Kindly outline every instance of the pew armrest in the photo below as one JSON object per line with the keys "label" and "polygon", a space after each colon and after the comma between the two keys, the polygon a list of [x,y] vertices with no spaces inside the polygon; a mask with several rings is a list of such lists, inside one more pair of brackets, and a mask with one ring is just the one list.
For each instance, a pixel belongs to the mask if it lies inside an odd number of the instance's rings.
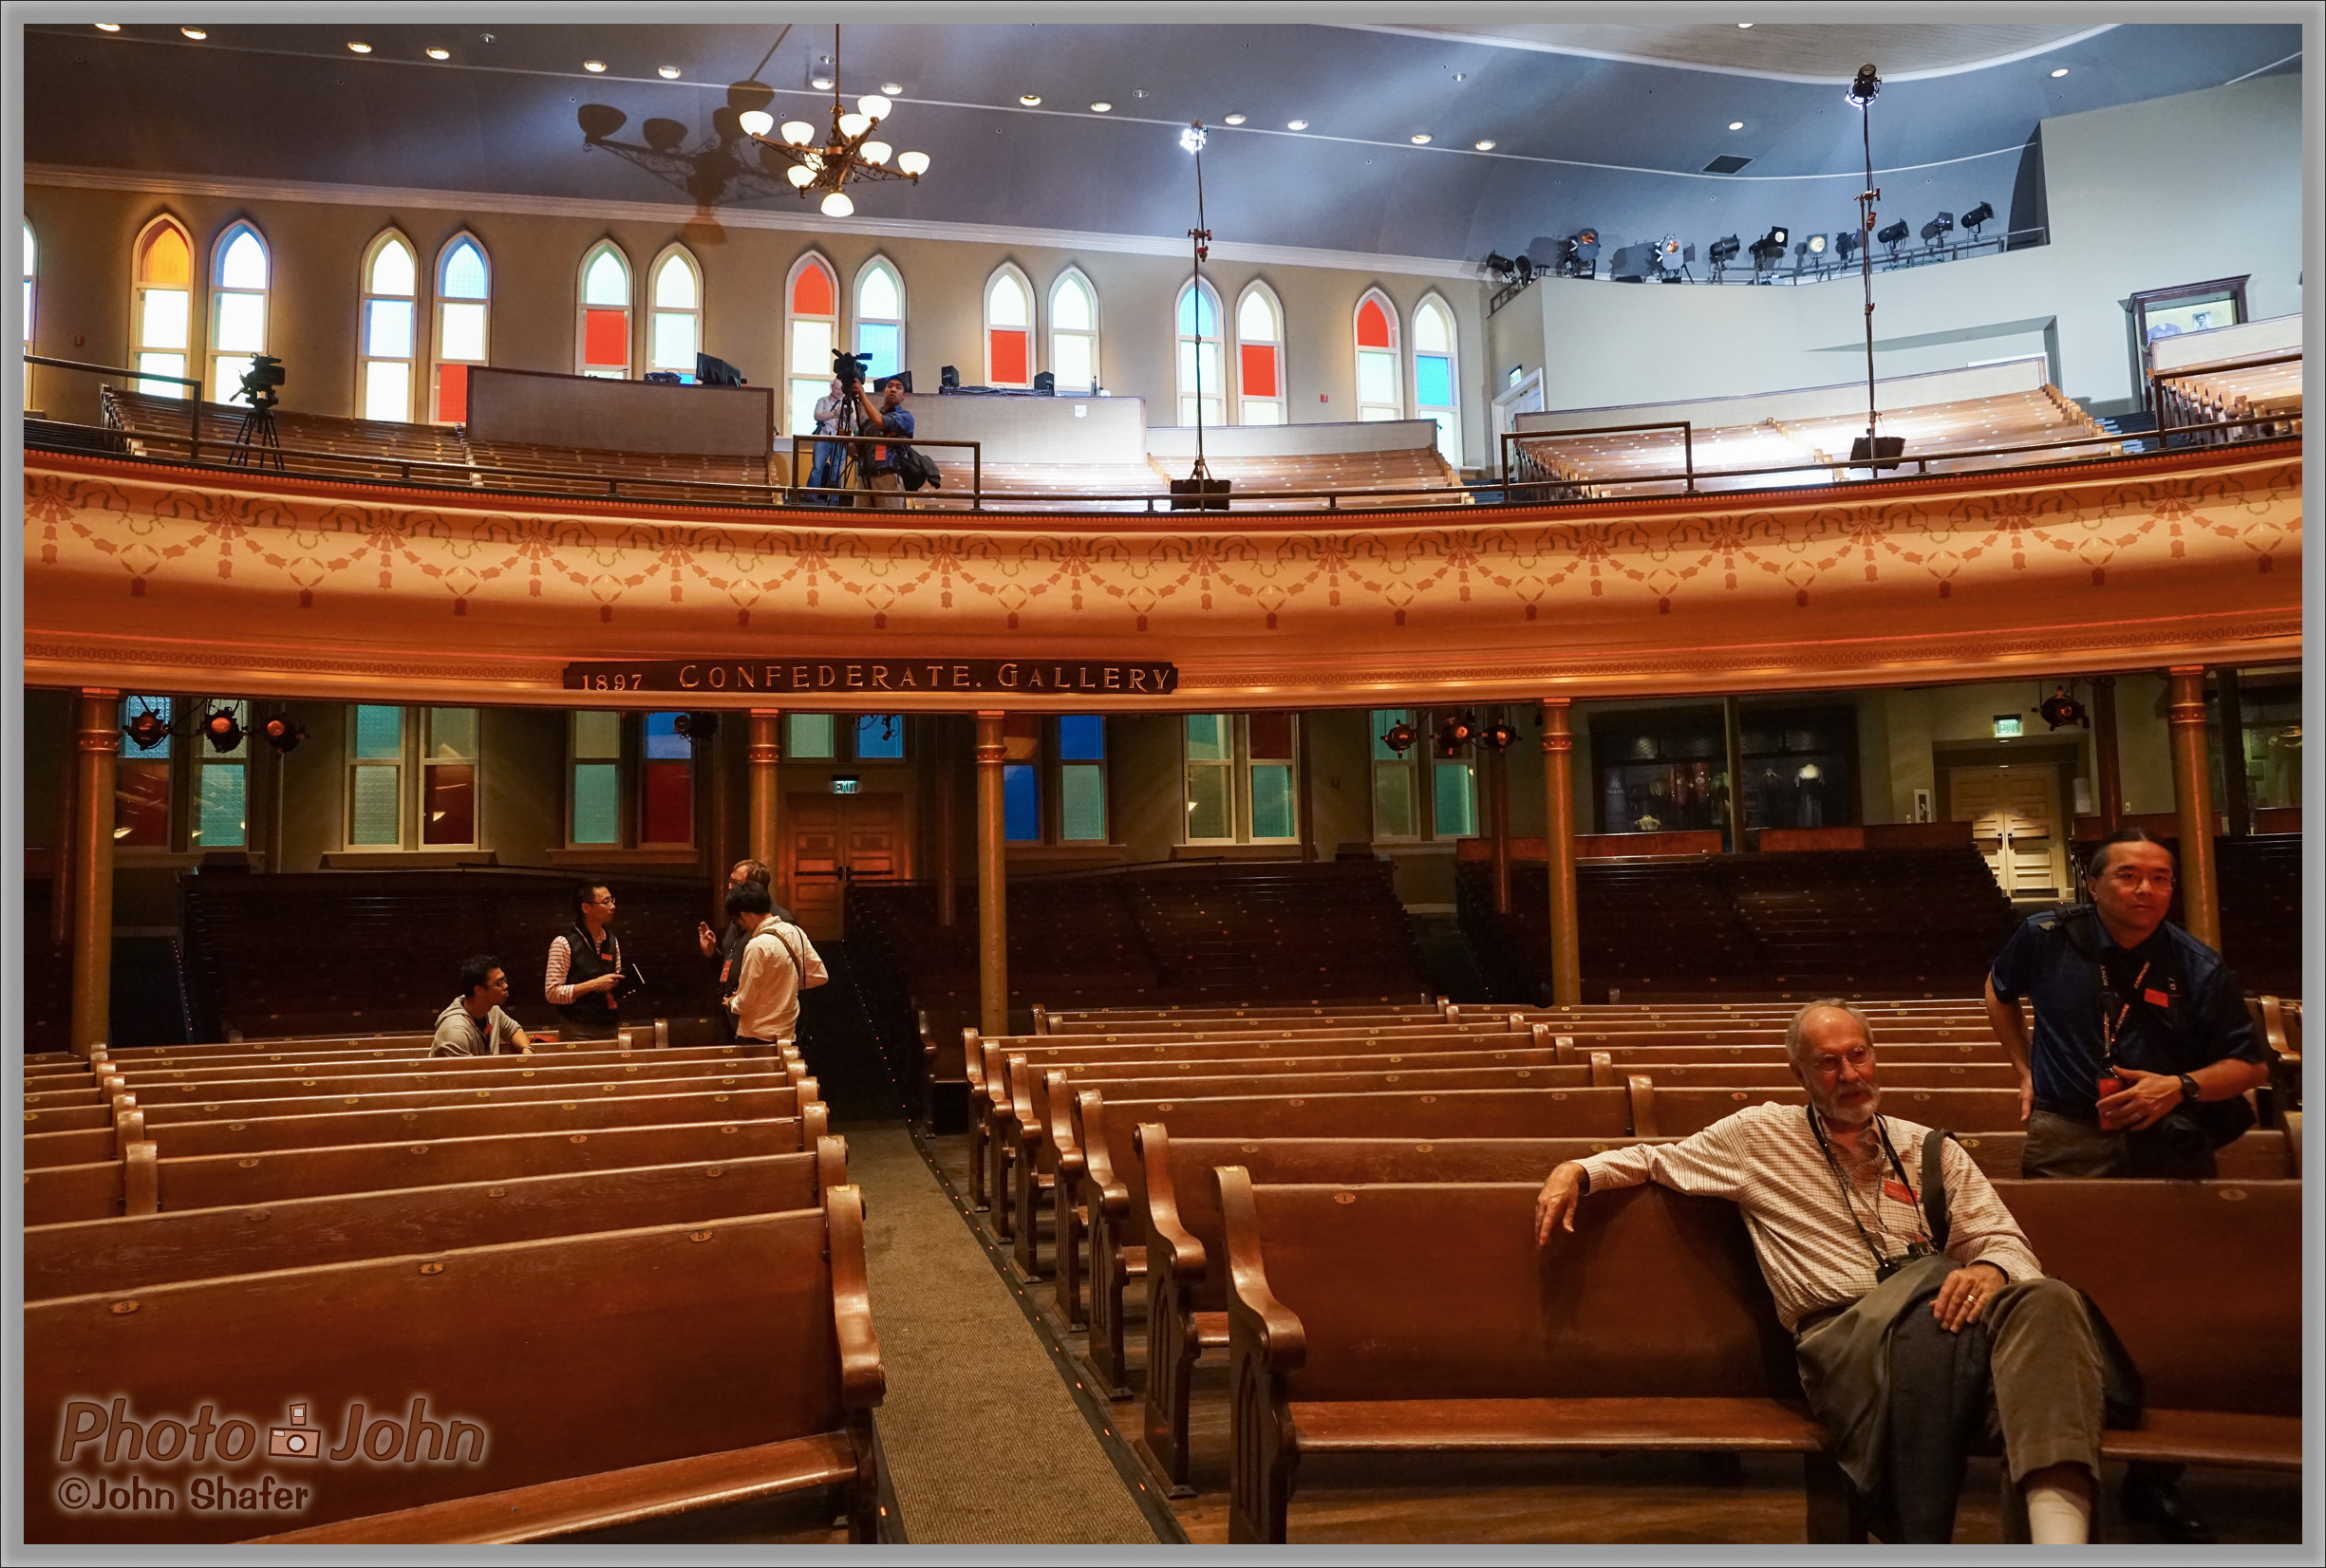
{"label": "pew armrest", "polygon": [[864,1234],[864,1206],[860,1189],[853,1185],[827,1189],[824,1199],[843,1403],[852,1409],[865,1409],[879,1404],[885,1393],[885,1377],[870,1306]]}
{"label": "pew armrest", "polygon": [[1129,1199],[1128,1186],[1116,1176],[1105,1134],[1102,1095],[1098,1090],[1084,1090],[1076,1093],[1076,1104],[1082,1127],[1081,1151],[1084,1163],[1083,1175],[1093,1190],[1091,1222],[1095,1228],[1101,1216],[1117,1223],[1128,1214]]}
{"label": "pew armrest", "polygon": [[1203,1280],[1208,1261],[1203,1244],[1188,1231],[1179,1219],[1168,1129],[1160,1123],[1141,1124],[1135,1132],[1135,1149],[1144,1166],[1147,1196],[1150,1278],[1160,1278],[1167,1258],[1171,1276],[1191,1286]]}
{"label": "pew armrest", "polygon": [[1047,1134],[1056,1151],[1056,1168],[1061,1193],[1070,1192],[1073,1179],[1083,1168],[1083,1158],[1072,1121],[1073,1093],[1069,1080],[1062,1071],[1052,1070],[1046,1075],[1046,1097]]}
{"label": "pew armrest", "polygon": [[1298,1316],[1277,1299],[1268,1287],[1261,1251],[1257,1213],[1250,1176],[1244,1167],[1234,1166],[1216,1168],[1226,1237],[1231,1325],[1247,1330],[1271,1378],[1300,1371],[1305,1360],[1304,1328]]}
{"label": "pew armrest", "polygon": [[847,1148],[844,1138],[835,1135],[825,1135],[815,1139],[814,1149],[816,1155],[817,1187],[819,1191],[846,1185],[848,1180],[847,1169]]}
{"label": "pew armrest", "polygon": [[848,1432],[835,1432],[567,1479],[344,1521],[254,1540],[253,1544],[366,1543],[499,1544],[540,1540],[826,1486],[845,1486],[856,1481],[860,1464]]}

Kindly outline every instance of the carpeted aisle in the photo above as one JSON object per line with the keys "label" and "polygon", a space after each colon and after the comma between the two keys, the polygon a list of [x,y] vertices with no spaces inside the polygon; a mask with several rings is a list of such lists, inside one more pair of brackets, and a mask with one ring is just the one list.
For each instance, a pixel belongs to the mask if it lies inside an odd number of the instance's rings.
{"label": "carpeted aisle", "polygon": [[871,1296],[888,1390],[876,1420],[897,1505],[911,1544],[1154,1544],[1157,1539],[1079,1409],[1033,1328],[902,1125],[848,1127],[850,1173],[865,1193]]}

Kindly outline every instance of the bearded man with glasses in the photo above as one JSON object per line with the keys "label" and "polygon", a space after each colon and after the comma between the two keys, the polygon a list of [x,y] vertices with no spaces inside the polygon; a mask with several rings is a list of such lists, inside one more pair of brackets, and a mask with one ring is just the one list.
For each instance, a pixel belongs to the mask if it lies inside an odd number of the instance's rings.
{"label": "bearded man with glasses", "polygon": [[[2090,903],[2035,916],[2016,930],[1992,967],[1984,993],[1991,1026],[2021,1074],[2021,1111],[2027,1125],[2021,1169],[2025,1178],[2211,1178],[2218,1169],[2214,1151],[2254,1125],[2245,1094],[2270,1077],[2269,1054],[2256,1036],[2238,982],[2219,954],[2165,919],[2174,892],[2174,856],[2147,831],[2128,826],[2096,846],[2085,874]],[[2123,1511],[2176,1543],[2209,1543],[2213,1534],[2180,1502],[2176,1467],[2135,1464],[2126,1479]],[[2018,1003],[2033,1002],[2032,1040]]]}

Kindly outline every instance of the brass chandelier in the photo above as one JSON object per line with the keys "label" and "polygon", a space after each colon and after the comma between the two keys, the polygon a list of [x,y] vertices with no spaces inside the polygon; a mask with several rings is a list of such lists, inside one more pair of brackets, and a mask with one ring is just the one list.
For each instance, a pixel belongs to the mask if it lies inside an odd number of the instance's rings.
{"label": "brass chandelier", "polygon": [[847,110],[839,94],[839,28],[835,26],[830,129],[820,145],[815,126],[806,121],[788,121],[779,127],[779,140],[769,140],[769,133],[778,129],[773,116],[763,108],[747,109],[737,117],[741,129],[760,146],[763,164],[779,158],[789,162],[783,176],[804,201],[813,192],[822,192],[821,214],[841,219],[852,215],[855,206],[846,188],[852,180],[908,180],[915,183],[930,164],[929,155],[914,150],[896,154],[891,144],[872,136],[893,110],[891,100],[876,93],[860,97],[853,111]]}

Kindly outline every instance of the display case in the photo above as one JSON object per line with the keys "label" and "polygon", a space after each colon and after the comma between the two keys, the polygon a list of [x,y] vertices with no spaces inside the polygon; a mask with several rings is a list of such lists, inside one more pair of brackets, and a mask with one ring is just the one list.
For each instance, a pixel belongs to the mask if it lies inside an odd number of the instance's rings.
{"label": "display case", "polygon": [[[1593,714],[1589,719],[1595,780],[1593,818],[1597,832],[1612,834],[1717,829],[1726,834],[1730,785],[1721,709],[1710,707]],[[1739,762],[1744,827],[1749,834],[1764,828],[1825,828],[1858,824],[1855,707],[1783,707],[1746,705],[1741,711]]]}
{"label": "display case", "polygon": [[1744,823],[1748,835],[1765,828],[1809,829],[1853,826],[1859,823],[1856,768],[1856,716],[1854,707],[1782,708],[1745,707],[1742,714],[1739,756]]}

